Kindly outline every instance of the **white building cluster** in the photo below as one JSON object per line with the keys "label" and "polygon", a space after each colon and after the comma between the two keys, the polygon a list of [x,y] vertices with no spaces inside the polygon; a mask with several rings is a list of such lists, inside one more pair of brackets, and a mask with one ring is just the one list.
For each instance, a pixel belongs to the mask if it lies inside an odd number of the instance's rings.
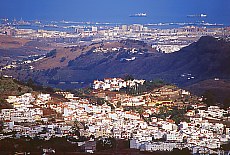
{"label": "white building cluster", "polygon": [[[220,149],[221,145],[230,141],[230,127],[222,120],[228,120],[227,115],[230,114],[230,110],[224,110],[216,106],[207,107],[199,102],[191,104],[192,109],[187,111],[185,115],[188,121],[181,121],[178,125],[169,117],[164,118],[156,117],[162,107],[169,111],[172,106],[181,107],[182,103],[170,101],[170,104],[162,104],[166,102],[159,99],[180,97],[189,96],[189,92],[167,86],[158,89],[149,94],[136,96],[122,95],[118,95],[113,92],[107,91],[108,94],[103,94],[103,88],[99,91],[94,91],[95,96],[105,96],[105,102],[99,105],[94,101],[77,97],[68,92],[58,92],[56,93],[62,95],[69,101],[52,101],[50,94],[35,94],[29,93],[19,96],[9,96],[7,100],[14,107],[11,109],[2,109],[0,115],[1,120],[3,121],[4,127],[3,132],[9,132],[16,131],[16,137],[26,136],[33,137],[38,137],[47,140],[53,136],[58,137],[67,136],[71,136],[77,139],[79,135],[76,135],[71,132],[75,123],[81,136],[89,137],[93,135],[95,138],[104,137],[113,137],[117,139],[121,139],[130,140],[130,148],[140,149],[142,151],[171,151],[175,148],[181,149],[186,148],[193,152],[203,153],[205,151],[209,153],[217,153],[216,150]],[[107,85],[106,89],[110,89],[113,86],[125,86],[133,84],[139,80],[125,81],[119,78],[112,79],[105,79],[103,83]],[[53,121],[44,116],[44,110],[48,109],[54,111],[61,117]],[[137,108],[142,107],[141,111],[124,109],[128,107]],[[145,105],[150,102],[157,103],[150,106]],[[120,106],[111,106],[117,104],[118,101],[122,102]],[[44,122],[40,124],[36,124],[36,122]],[[148,97],[153,97],[153,101]],[[2,135],[1,139],[6,137]],[[94,83],[98,84],[99,80]],[[98,89],[103,87],[97,86]],[[31,125],[25,125],[26,123]]]}
{"label": "white building cluster", "polygon": [[143,85],[145,81],[146,80],[139,80],[133,79],[135,80],[129,80],[125,81],[124,79],[120,78],[105,78],[104,81],[94,80],[93,88],[96,89],[100,89],[112,91],[118,91],[122,88],[131,87],[136,86],[134,85],[139,84]]}
{"label": "white building cluster", "polygon": [[16,123],[25,122],[34,122],[38,120],[41,120],[42,115],[43,117],[43,112],[41,108],[37,107],[32,104],[35,100],[34,96],[30,93],[26,93],[26,94],[19,96],[9,96],[7,100],[7,102],[12,104],[13,108],[14,109],[2,109],[1,112],[1,117],[4,121],[13,122],[11,123],[18,122]]}

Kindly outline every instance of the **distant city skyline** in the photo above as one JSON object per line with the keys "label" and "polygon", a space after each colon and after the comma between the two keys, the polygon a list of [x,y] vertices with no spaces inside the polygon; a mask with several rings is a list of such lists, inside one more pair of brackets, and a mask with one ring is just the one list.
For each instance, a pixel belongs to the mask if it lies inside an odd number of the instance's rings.
{"label": "distant city skyline", "polygon": [[[208,15],[206,19],[194,19],[197,20],[204,20],[208,22],[217,23],[230,24],[230,1],[228,0],[168,0],[83,0],[40,0],[5,0],[1,2],[0,9],[0,18],[19,19],[31,20],[35,19],[42,20],[61,20],[82,21],[107,22],[130,23],[146,23],[169,22],[188,22],[192,20],[185,17],[188,15],[193,14],[206,14]],[[130,18],[129,15],[137,13],[147,13],[147,18]]]}

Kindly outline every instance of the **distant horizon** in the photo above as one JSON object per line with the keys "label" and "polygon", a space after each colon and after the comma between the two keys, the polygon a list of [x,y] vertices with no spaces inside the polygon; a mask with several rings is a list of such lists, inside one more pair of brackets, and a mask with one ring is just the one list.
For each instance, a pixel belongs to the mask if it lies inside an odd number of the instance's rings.
{"label": "distant horizon", "polygon": [[181,25],[179,26],[188,25],[193,25],[202,26],[202,23],[207,24],[211,24],[205,26],[215,26],[219,27],[222,26],[226,27],[230,26],[230,21],[229,23],[225,23],[211,22],[207,21],[207,18],[191,18],[187,17],[183,18],[186,20],[178,21],[164,21],[166,22],[161,21],[149,22],[146,17],[135,17],[132,19],[139,19],[137,20],[132,20],[124,22],[112,21],[99,21],[91,20],[86,21],[80,20],[67,20],[63,19],[58,20],[46,19],[25,19],[21,17],[22,18],[10,18],[6,17],[4,18],[0,18],[0,23],[5,19],[6,19],[10,22],[13,22],[14,20],[19,21],[24,21],[33,22],[37,21],[42,23],[45,24],[51,23],[55,24],[59,24],[63,22],[63,24],[70,24],[75,25],[73,24],[79,25],[77,24],[98,25],[127,25],[138,24],[152,26],[164,26],[164,24],[169,25]]}
{"label": "distant horizon", "polygon": [[[131,24],[135,23],[146,24],[150,23],[183,22],[194,22],[204,20],[204,22],[212,23],[225,24],[230,25],[230,1],[228,0],[182,0],[136,0],[110,0],[108,3],[108,0],[96,0],[98,1],[90,0],[65,0],[67,1],[59,0],[32,0],[8,0],[1,2],[0,8],[0,18],[18,19],[31,20],[61,21],[63,20],[68,21],[91,22],[99,22],[124,23]],[[192,14],[207,14],[207,18],[187,18],[187,16]],[[133,18],[128,16],[136,13],[146,13],[148,17],[141,17]]]}

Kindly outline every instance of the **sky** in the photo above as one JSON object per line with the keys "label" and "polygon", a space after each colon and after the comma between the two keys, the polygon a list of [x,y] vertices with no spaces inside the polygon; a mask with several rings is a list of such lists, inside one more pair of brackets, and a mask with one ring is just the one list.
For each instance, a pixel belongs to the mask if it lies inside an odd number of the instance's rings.
{"label": "sky", "polygon": [[129,15],[142,12],[147,14],[147,18],[143,20],[150,23],[159,22],[166,22],[181,21],[186,20],[186,16],[190,14],[199,14],[203,13],[208,15],[208,20],[211,22],[226,23],[230,23],[230,0],[1,0],[0,5],[0,18],[19,19],[31,20],[35,19],[42,20],[65,20],[78,21],[119,22],[130,22],[131,19]]}

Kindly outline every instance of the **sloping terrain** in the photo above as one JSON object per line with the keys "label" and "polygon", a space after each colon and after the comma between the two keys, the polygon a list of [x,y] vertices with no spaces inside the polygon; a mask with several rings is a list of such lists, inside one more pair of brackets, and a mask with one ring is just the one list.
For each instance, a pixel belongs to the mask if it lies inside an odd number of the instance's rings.
{"label": "sloping terrain", "polygon": [[[20,76],[14,73],[13,75],[20,79],[24,80],[30,78],[34,78],[39,84],[50,85],[55,87],[70,88],[75,88],[79,86],[79,82],[83,87],[82,82],[87,84],[91,82],[95,79],[102,79],[106,77],[121,77],[127,74],[133,75],[136,78],[141,78],[149,80],[156,79],[162,79],[165,81],[176,84],[180,86],[187,86],[209,79],[219,78],[222,79],[230,79],[230,70],[228,66],[230,65],[230,42],[225,40],[206,36],[207,37],[202,37],[196,42],[180,50],[180,51],[169,54],[165,54],[157,52],[145,43],[138,41],[126,40],[118,42],[102,43],[96,43],[88,46],[70,47],[66,47],[63,49],[57,49],[55,54],[42,60],[34,64],[35,70],[28,72],[19,71],[21,72]],[[6,74],[12,74],[12,70]]]}
{"label": "sloping terrain", "polygon": [[48,43],[40,41],[36,41],[27,39],[17,38],[9,36],[4,35],[0,35],[0,66],[4,66],[11,63],[13,61],[21,60],[31,55],[41,55],[47,53],[47,51],[51,50],[52,48]]}
{"label": "sloping terrain", "polygon": [[9,78],[0,77],[0,109],[3,108],[10,108],[11,106],[11,105],[7,103],[4,99],[5,99],[9,96],[16,95],[20,95],[24,93],[31,92],[32,90],[32,89],[24,85],[16,80]]}
{"label": "sloping terrain", "polygon": [[[72,46],[60,47],[54,48],[56,49],[56,53],[55,55],[51,57],[47,57],[47,58],[34,64],[34,67],[38,70],[39,70],[68,67],[69,65],[69,61],[73,62],[73,61],[78,59],[78,57],[83,57],[84,55],[85,63],[86,66],[89,60],[90,62],[93,58],[94,60],[95,61],[100,61],[104,58],[102,53],[106,53],[107,56],[111,54],[111,56],[115,53],[111,51],[114,48],[128,48],[130,49],[135,48],[139,49],[140,48],[145,49],[151,52],[156,51],[146,44],[142,42],[133,40],[127,40],[125,41],[116,42],[96,43],[92,43],[92,44],[88,46],[84,45]],[[95,55],[93,52],[94,49],[109,49],[105,52],[99,52]],[[93,57],[99,54],[96,59]]]}
{"label": "sloping terrain", "polygon": [[2,49],[17,48],[24,46],[28,41],[29,43],[29,40],[18,38],[14,38],[10,36],[2,35],[0,35],[0,48]]}
{"label": "sloping terrain", "polygon": [[4,98],[8,96],[14,95],[18,95],[28,92],[32,91],[32,89],[16,80],[9,78],[0,77],[0,98]]}
{"label": "sloping terrain", "polygon": [[[118,51],[98,52],[94,52],[93,49],[99,48],[95,46],[90,48],[90,47],[82,53],[78,52],[79,56],[67,62],[62,66],[56,66],[61,67],[55,70],[53,77],[58,75],[60,80],[65,81],[88,81],[99,78],[121,76],[125,74],[130,74],[137,78],[151,79],[160,78],[170,82],[184,85],[188,85],[203,80],[217,77],[220,78],[229,78],[230,72],[229,68],[225,66],[230,65],[230,43],[224,40],[211,37],[202,37],[199,41],[177,52],[170,54],[164,54],[152,51],[144,50],[143,51],[142,46],[136,47],[139,51],[135,52],[122,48]],[[55,61],[61,61],[62,56],[58,56],[55,58],[49,59],[52,63],[49,64],[55,64]],[[71,55],[71,53],[62,52],[63,55]]]}
{"label": "sloping terrain", "polygon": [[187,87],[185,88],[189,90],[193,93],[200,96],[204,95],[205,93],[209,93],[209,94],[213,95],[214,99],[215,100],[219,102],[224,103],[229,105],[230,97],[230,82],[229,80],[209,79],[210,80],[205,80],[194,84]]}

